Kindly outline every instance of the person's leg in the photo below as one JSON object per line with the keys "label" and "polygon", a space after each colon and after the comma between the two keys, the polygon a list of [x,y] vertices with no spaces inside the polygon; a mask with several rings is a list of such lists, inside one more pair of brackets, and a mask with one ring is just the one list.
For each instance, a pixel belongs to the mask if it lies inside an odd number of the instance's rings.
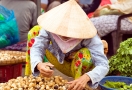
{"label": "person's leg", "polygon": [[81,75],[93,69],[94,66],[92,60],[91,61],[91,56],[90,52],[87,48],[83,48],[79,50],[75,55],[74,59],[72,61],[71,69],[72,75],[75,79],[79,78]]}
{"label": "person's leg", "polygon": [[47,49],[46,52],[46,57],[48,58],[49,62],[53,64],[55,67],[57,69],[64,74],[71,77],[76,78],[74,79],[78,78],[84,73],[92,69],[93,68],[93,64],[92,62],[90,53],[88,49],[86,48],[84,48],[80,50],[75,54],[74,58],[75,57],[71,62],[69,62],[65,60],[63,64],[60,64],[57,59],[58,58],[54,57],[52,53],[50,53]]}
{"label": "person's leg", "polygon": [[[100,37],[103,38],[101,37],[107,36],[107,33],[109,35],[113,35],[113,33],[111,34],[110,33],[115,30],[117,30],[117,21],[119,17],[118,15],[103,15],[105,16],[94,17],[96,18],[91,18],[91,20],[96,28]],[[124,18],[126,19],[122,19],[121,22],[121,30],[127,31],[132,30],[132,24],[129,20],[128,18]],[[112,46],[110,47],[109,48],[109,54],[112,55],[116,52],[115,49],[110,49]],[[109,42],[110,39],[107,38],[108,45],[109,44],[113,43],[116,41]],[[115,47],[117,46],[113,45],[113,48],[117,48]]]}
{"label": "person's leg", "polygon": [[119,16],[117,15],[105,15],[101,16],[92,18],[91,19],[92,22],[96,28],[99,35],[101,37],[105,36],[111,32],[117,29],[117,21]]}
{"label": "person's leg", "polygon": [[72,77],[71,72],[71,62],[68,62],[64,60],[64,63],[62,64],[60,64],[55,56],[48,50],[46,50],[46,56],[49,62],[53,64],[55,68],[64,74],[68,76]]}
{"label": "person's leg", "polygon": [[128,20],[130,19],[129,18],[125,18],[121,20],[121,30],[129,31],[132,30],[132,22]]}
{"label": "person's leg", "polygon": [[[102,16],[91,18],[91,20],[94,25],[95,26],[100,37],[106,36],[106,35],[115,30],[117,30],[117,21],[119,17],[119,15],[104,15]],[[127,30],[125,31],[132,30],[132,23],[127,19],[129,18],[126,18],[122,20],[121,23],[121,30]]]}

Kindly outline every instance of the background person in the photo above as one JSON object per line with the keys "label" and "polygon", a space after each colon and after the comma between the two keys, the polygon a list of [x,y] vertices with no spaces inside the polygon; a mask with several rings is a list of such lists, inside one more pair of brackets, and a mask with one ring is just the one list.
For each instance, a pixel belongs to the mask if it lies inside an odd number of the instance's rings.
{"label": "background person", "polygon": [[[115,30],[117,30],[117,23],[116,23],[120,15],[127,14],[128,14],[132,13],[132,0],[118,0],[116,3],[104,5],[104,6],[95,11],[94,16],[96,17],[91,18],[91,20],[96,28],[97,28],[98,33],[100,37],[106,36],[106,35]],[[132,17],[128,17],[130,18],[126,18],[121,21],[121,30],[132,30]]]}
{"label": "background person", "polygon": [[14,11],[18,24],[19,29],[20,41],[27,41],[27,35],[29,31],[33,26],[37,25],[37,8],[35,3],[29,0],[2,0],[0,1],[0,5],[1,5],[9,9]]}

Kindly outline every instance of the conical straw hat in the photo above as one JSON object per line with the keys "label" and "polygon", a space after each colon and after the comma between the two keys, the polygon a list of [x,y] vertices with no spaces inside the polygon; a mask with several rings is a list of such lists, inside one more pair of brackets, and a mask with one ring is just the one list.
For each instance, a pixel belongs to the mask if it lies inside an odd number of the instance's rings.
{"label": "conical straw hat", "polygon": [[55,34],[68,37],[84,39],[91,38],[95,36],[97,32],[96,28],[94,26],[88,17],[82,9],[75,0],[72,0],[68,1],[50,10],[44,14],[38,17],[38,21],[37,19],[39,25],[46,30]]}

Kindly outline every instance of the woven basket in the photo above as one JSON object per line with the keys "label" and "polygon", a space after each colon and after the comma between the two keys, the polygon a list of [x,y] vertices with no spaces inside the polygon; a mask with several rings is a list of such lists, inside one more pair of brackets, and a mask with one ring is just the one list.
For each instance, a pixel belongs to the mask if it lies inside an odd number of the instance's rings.
{"label": "woven basket", "polygon": [[26,61],[26,52],[16,51],[9,51],[5,50],[7,51],[3,50],[0,50],[0,65],[8,65],[20,63],[25,63]]}

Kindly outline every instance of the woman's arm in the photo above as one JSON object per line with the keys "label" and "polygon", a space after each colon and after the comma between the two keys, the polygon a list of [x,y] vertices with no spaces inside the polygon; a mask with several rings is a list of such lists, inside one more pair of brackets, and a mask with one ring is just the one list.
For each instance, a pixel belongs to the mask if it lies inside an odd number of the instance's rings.
{"label": "woman's arm", "polygon": [[92,82],[92,85],[94,85],[99,82],[102,78],[104,78],[106,74],[107,74],[109,70],[109,66],[107,57],[105,56],[104,51],[103,44],[100,38],[96,35],[96,36],[92,38],[90,43],[89,44],[87,40],[86,40],[82,43],[89,49],[91,54],[92,60],[95,66],[92,71],[90,71],[86,73],[90,78]]}
{"label": "woman's arm", "polygon": [[35,41],[33,45],[30,50],[30,55],[31,69],[34,74],[34,71],[36,67],[37,64],[41,62],[43,62],[43,58],[45,53],[46,48],[48,47],[50,39],[49,41],[49,37],[45,30],[41,29],[38,36],[35,37]]}

